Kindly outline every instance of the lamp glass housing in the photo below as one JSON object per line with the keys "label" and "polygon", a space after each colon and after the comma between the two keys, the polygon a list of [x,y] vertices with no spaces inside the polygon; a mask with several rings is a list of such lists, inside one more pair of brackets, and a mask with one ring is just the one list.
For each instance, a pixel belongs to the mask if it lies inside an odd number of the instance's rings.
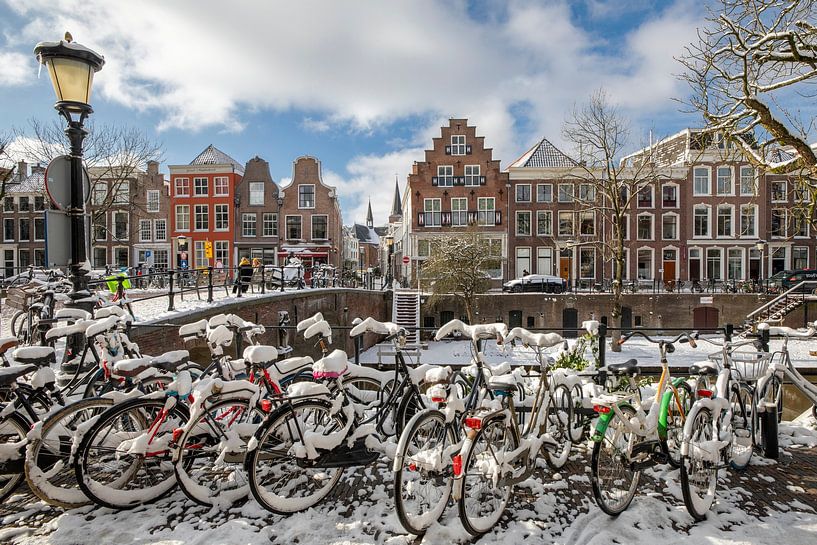
{"label": "lamp glass housing", "polygon": [[[55,93],[58,102],[73,103],[80,105],[89,105],[90,103],[93,80],[95,70],[89,63],[79,59],[55,56],[45,58],[44,60],[50,76]],[[79,106],[72,108],[69,103],[68,110],[80,110]]]}

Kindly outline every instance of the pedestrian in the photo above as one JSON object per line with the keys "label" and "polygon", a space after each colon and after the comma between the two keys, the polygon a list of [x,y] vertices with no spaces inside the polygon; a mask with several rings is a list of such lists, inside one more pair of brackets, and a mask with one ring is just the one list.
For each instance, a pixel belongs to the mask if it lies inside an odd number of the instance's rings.
{"label": "pedestrian", "polygon": [[523,277],[526,276],[528,276],[530,274],[528,270],[527,269],[523,269]]}
{"label": "pedestrian", "polygon": [[221,272],[222,271],[224,267],[223,263],[220,259],[218,260],[217,260],[215,264],[215,268],[217,272]]}
{"label": "pedestrian", "polygon": [[245,257],[240,260],[238,272],[233,290],[233,294],[238,293],[239,286],[242,293],[246,293],[247,290],[252,277],[253,271],[250,261]]}

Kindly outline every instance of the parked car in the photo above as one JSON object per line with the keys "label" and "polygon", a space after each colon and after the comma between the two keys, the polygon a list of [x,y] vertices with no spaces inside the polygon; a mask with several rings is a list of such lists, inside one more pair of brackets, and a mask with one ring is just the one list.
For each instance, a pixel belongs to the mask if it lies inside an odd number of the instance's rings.
{"label": "parked car", "polygon": [[560,277],[550,275],[538,274],[530,274],[520,278],[509,281],[503,284],[502,288],[504,292],[520,293],[521,292],[534,292],[561,293],[567,289],[567,284],[565,280]]}
{"label": "parked car", "polygon": [[[797,270],[787,271],[787,274],[783,276],[781,283],[781,287],[783,291],[789,290],[804,281],[813,281],[817,282],[817,269],[801,269]],[[799,289],[798,292],[804,292],[809,293],[813,292],[817,284],[807,284]]]}

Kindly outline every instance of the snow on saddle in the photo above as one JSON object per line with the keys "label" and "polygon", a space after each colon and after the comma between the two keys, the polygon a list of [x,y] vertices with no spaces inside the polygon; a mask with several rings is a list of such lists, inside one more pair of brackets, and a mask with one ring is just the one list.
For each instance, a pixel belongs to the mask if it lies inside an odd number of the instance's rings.
{"label": "snow on saddle", "polygon": [[343,350],[336,349],[326,356],[313,363],[313,377],[316,379],[334,379],[339,377],[346,372],[348,359],[346,354]]}

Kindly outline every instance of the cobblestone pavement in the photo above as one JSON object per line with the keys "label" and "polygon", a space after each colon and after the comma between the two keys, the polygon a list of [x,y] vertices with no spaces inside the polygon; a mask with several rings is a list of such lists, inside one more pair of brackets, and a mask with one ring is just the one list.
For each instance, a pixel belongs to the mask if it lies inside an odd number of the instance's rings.
{"label": "cobblestone pavement", "polygon": [[[817,511],[817,448],[790,447],[782,451],[778,462],[767,461],[758,455],[744,472],[728,471],[720,484],[719,495],[729,492],[731,501],[753,516],[764,517],[773,512],[787,511],[793,508],[799,511]],[[536,519],[536,523],[547,527],[566,528],[578,515],[597,508],[593,502],[590,481],[589,457],[583,447],[576,451],[560,474],[555,476],[548,470],[543,470],[530,481],[533,485],[517,487],[514,501],[502,519],[504,524],[523,513],[530,517],[541,494],[555,492],[556,500],[546,517]],[[1,542],[17,534],[47,534],[54,530],[51,524],[63,511],[44,504],[24,489],[0,506]],[[192,504],[179,491],[157,505],[167,514],[166,522],[157,522],[155,529],[170,527],[181,520],[195,520],[197,524],[212,527],[234,518],[245,517],[248,524],[260,528],[275,522],[275,515],[269,515],[253,505],[238,505],[226,512],[214,512]],[[381,462],[374,468],[350,470],[326,503],[335,504],[331,507],[339,512],[347,505],[348,516],[354,516],[353,500],[365,502],[373,489],[381,496],[390,496],[392,487],[387,465]],[[663,468],[645,471],[635,502],[639,502],[639,495],[650,495],[663,500],[667,505],[668,512],[683,507],[676,471]],[[384,542],[394,531],[375,521],[366,531],[377,542]],[[671,526],[682,536],[690,529],[678,522],[679,517],[667,517],[667,527]],[[80,512],[87,521],[95,518],[95,508],[89,507]],[[140,516],[137,508],[132,516]],[[372,521],[363,521],[364,526]]]}

